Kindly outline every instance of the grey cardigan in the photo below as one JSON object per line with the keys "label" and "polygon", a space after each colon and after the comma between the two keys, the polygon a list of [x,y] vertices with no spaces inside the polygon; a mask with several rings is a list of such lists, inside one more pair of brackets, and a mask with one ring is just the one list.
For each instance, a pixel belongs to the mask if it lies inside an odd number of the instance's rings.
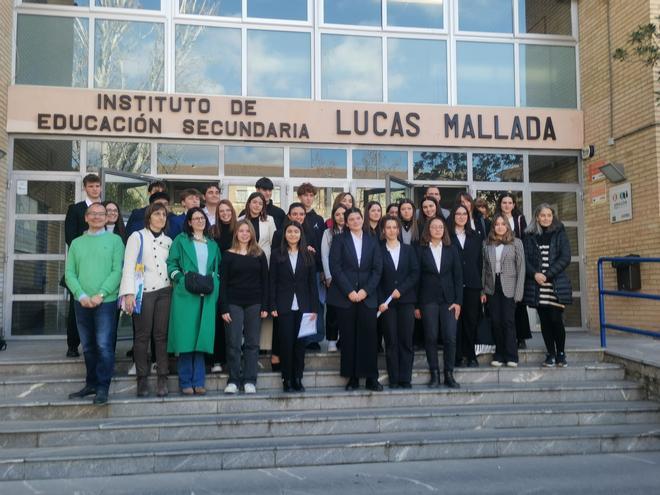
{"label": "grey cardigan", "polygon": [[[521,301],[523,297],[525,278],[525,259],[523,245],[519,239],[515,238],[513,244],[508,244],[504,245],[501,260],[501,267],[500,278],[503,294],[507,297],[512,298],[517,302]],[[496,263],[496,246],[493,244],[484,244],[482,278],[484,287],[483,292],[487,295],[493,295],[495,291],[495,285],[496,275],[495,271]]]}

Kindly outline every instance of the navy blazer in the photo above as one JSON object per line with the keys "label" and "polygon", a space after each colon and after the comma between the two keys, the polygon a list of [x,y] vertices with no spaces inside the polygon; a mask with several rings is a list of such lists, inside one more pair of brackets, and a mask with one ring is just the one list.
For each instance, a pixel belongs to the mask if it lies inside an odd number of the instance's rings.
{"label": "navy blazer", "polygon": [[68,246],[70,246],[74,239],[81,236],[88,229],[88,225],[85,219],[85,213],[87,209],[87,205],[85,201],[83,201],[73,204],[68,207],[65,219],[65,241]]}
{"label": "navy blazer", "polygon": [[383,260],[383,268],[380,283],[378,289],[378,301],[381,305],[392,293],[396,289],[400,292],[401,296],[398,300],[392,300],[402,304],[411,303],[415,303],[417,299],[417,285],[419,281],[420,271],[416,250],[411,246],[400,243],[400,250],[398,267],[395,268],[393,259],[385,244],[381,245],[381,249]]}
{"label": "navy blazer", "polygon": [[466,237],[464,246],[462,247],[455,234],[451,233],[451,241],[458,251],[461,259],[462,265],[463,284],[465,288],[476,289],[482,289],[483,246],[483,243],[480,235],[476,232],[466,232]]}
{"label": "navy blazer", "polygon": [[378,304],[377,290],[381,275],[383,263],[381,251],[377,240],[372,235],[362,234],[362,247],[361,260],[359,267],[355,247],[350,232],[347,228],[340,234],[334,235],[329,257],[330,271],[332,275],[332,282],[328,291],[327,303],[342,308],[349,308],[353,303],[347,298],[350,292],[364,289],[368,295],[364,302],[367,307],[377,308]]}
{"label": "navy blazer", "polygon": [[420,250],[420,279],[418,295],[418,305],[430,303],[449,304],[457,304],[462,305],[463,299],[463,286],[462,265],[459,252],[453,244],[449,246],[443,246],[442,250],[440,271],[438,271],[433,255],[429,246],[423,246]]}
{"label": "navy blazer", "polygon": [[303,313],[319,313],[319,300],[315,261],[313,257],[307,266],[300,253],[298,253],[295,274],[292,268],[288,253],[279,249],[273,249],[270,260],[270,311],[276,311],[280,314],[290,313],[295,293],[299,309]]}

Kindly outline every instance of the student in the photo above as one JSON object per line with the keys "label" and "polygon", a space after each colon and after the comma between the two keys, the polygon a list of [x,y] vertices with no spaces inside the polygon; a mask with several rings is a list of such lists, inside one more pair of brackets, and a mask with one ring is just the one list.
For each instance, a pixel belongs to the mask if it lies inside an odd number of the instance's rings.
{"label": "student", "polygon": [[281,245],[273,247],[270,264],[270,306],[272,317],[278,318],[279,348],[284,392],[296,391],[302,393],[305,389],[302,382],[306,342],[298,337],[302,316],[309,312],[315,320],[318,310],[318,299],[316,269],[314,257],[307,249],[302,223],[293,221],[285,224]]}
{"label": "student", "polygon": [[273,217],[267,214],[266,205],[266,201],[263,195],[259,192],[255,192],[250,194],[245,206],[245,215],[239,217],[239,221],[245,219],[249,221],[252,225],[256,235],[256,239],[258,244],[269,260],[272,242],[276,227]]}
{"label": "student", "polygon": [[[325,286],[329,289],[332,283],[332,275],[330,269],[330,264],[329,257],[333,239],[342,232],[345,225],[345,215],[346,209],[341,203],[333,208],[331,218],[333,220],[332,226],[325,230],[323,235],[321,249],[321,254],[324,273],[324,280]],[[337,352],[337,346],[339,331],[336,307],[328,303],[326,309],[326,338],[328,341],[328,352]]]}
{"label": "student", "polygon": [[386,207],[386,212],[387,216],[394,217],[399,217],[399,203],[391,203]]}
{"label": "student", "polygon": [[107,213],[105,229],[108,231],[117,235],[121,238],[123,243],[126,243],[127,238],[123,220],[118,203],[111,201],[105,201],[101,203],[106,207],[106,215]]}
{"label": "student", "polygon": [[484,198],[480,197],[474,200],[474,204],[476,209],[489,226],[490,222],[490,215],[489,206],[487,202]]}
{"label": "student", "polygon": [[266,177],[262,177],[256,182],[255,187],[256,191],[262,194],[266,203],[266,213],[273,218],[277,229],[281,229],[286,215],[284,210],[274,205],[272,198],[274,187],[272,180]]}
{"label": "student", "polygon": [[184,214],[174,216],[170,219],[170,223],[168,235],[170,237],[174,240],[181,232],[183,232],[186,221],[186,214],[191,209],[200,207],[201,193],[196,189],[189,188],[182,191],[180,195],[180,201],[184,209]]}
{"label": "student", "polygon": [[398,215],[401,221],[401,239],[404,244],[416,246],[418,245],[420,237],[419,230],[419,225],[416,219],[417,215],[416,208],[412,200],[406,198],[401,201],[398,206]]}
{"label": "student", "polygon": [[218,205],[220,201],[220,187],[216,184],[209,184],[204,191],[204,206],[203,210],[207,217],[209,221],[210,229],[214,226],[216,222],[216,212]]}
{"label": "student", "polygon": [[[353,196],[350,192],[340,192],[333,201],[332,209],[333,211],[338,205],[342,205],[346,209],[352,208],[355,204],[355,200]],[[333,218],[332,216],[326,220],[326,228],[332,228],[333,224]]]}
{"label": "student", "polygon": [[[126,233],[127,239],[132,233],[145,228],[144,222],[147,206],[141,208],[135,209],[132,211],[126,224]],[[149,204],[153,204],[152,196],[156,193],[163,193],[167,196],[167,200],[169,204],[169,196],[166,192],[167,188],[165,182],[158,180],[149,183],[147,189],[149,196]]]}
{"label": "student", "polygon": [[438,216],[442,215],[443,219],[448,220],[450,211],[441,207],[441,201],[442,199],[440,189],[438,186],[428,186],[425,192],[424,198],[430,198],[434,199],[437,205],[437,210],[438,208],[437,214]]}
{"label": "student", "polygon": [[419,232],[424,232],[426,226],[429,221],[434,218],[439,218],[439,209],[437,201],[432,197],[426,197],[422,199],[420,205],[418,226]]}
{"label": "student", "polygon": [[379,202],[375,201],[371,201],[367,203],[365,210],[365,216],[367,219],[364,224],[365,224],[365,232],[376,237],[379,241],[381,239],[380,224],[382,217],[382,207]]}
{"label": "student", "polygon": [[471,230],[477,233],[483,242],[487,237],[490,230],[490,221],[484,218],[479,210],[476,206],[472,197],[468,192],[462,191],[457,194],[455,206],[462,205],[467,209],[469,216],[469,222]]}

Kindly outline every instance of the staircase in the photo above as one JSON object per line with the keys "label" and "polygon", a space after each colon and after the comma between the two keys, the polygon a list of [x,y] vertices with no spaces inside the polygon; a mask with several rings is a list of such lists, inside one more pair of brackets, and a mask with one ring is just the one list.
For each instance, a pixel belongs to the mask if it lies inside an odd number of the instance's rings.
{"label": "staircase", "polygon": [[[491,457],[604,453],[660,450],[660,403],[648,400],[644,388],[626,379],[622,365],[603,362],[602,350],[568,351],[569,368],[544,369],[540,365],[545,355],[540,350],[521,351],[519,368],[490,368],[488,357],[480,359],[481,368],[456,370],[461,389],[427,389],[428,371],[423,353],[416,354],[412,390],[344,391],[345,379],[338,376],[339,355],[322,353],[306,355],[305,394],[282,394],[279,374],[264,371],[259,375],[257,395],[224,396],[225,374],[207,376],[208,396],[189,398],[173,393],[167,398],[135,398],[135,378],[126,376],[129,360],[119,359],[108,406],[93,406],[90,400],[67,400],[67,394],[84,386],[84,365],[80,360],[2,361],[0,369],[0,480],[19,480],[231,469],[266,468],[333,464]],[[175,376],[170,377],[170,391],[178,391]]]}

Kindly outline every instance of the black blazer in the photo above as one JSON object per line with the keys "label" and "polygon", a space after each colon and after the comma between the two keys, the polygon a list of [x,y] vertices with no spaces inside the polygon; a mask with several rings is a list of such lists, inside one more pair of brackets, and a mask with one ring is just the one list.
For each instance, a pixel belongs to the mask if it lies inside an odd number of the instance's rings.
{"label": "black blazer", "polygon": [[465,288],[476,289],[482,289],[483,246],[483,243],[480,235],[476,232],[466,232],[465,244],[462,248],[455,233],[451,233],[451,241],[453,246],[455,246],[461,259],[463,280],[463,284]]}
{"label": "black blazer", "polygon": [[522,214],[513,217],[514,221],[514,235],[519,239],[523,240],[525,237],[525,231],[527,227],[527,223],[525,218]]}
{"label": "black blazer", "polygon": [[363,301],[367,307],[374,308],[378,306],[377,290],[381,275],[383,264],[381,250],[375,237],[362,233],[362,246],[361,261],[358,267],[357,255],[350,231],[346,229],[340,234],[334,235],[329,257],[330,269],[332,276],[332,283],[328,291],[327,303],[342,308],[348,308],[352,304],[347,295],[352,291],[357,291],[364,289],[369,296]]}
{"label": "black blazer", "polygon": [[459,253],[453,244],[449,246],[443,246],[442,250],[440,271],[438,272],[434,258],[429,246],[420,247],[420,279],[418,295],[418,305],[430,303],[451,304],[457,304],[462,305],[463,299],[463,286],[462,265]]}
{"label": "black blazer", "polygon": [[378,303],[382,304],[392,293],[396,288],[400,292],[401,296],[396,302],[403,304],[410,303],[415,303],[417,299],[417,285],[419,281],[420,272],[419,263],[416,251],[412,246],[400,243],[400,250],[398,267],[396,269],[391,255],[387,249],[386,245],[381,245],[381,249],[383,260],[383,268],[381,278],[378,289]]}
{"label": "black blazer", "polygon": [[288,252],[280,249],[273,249],[270,260],[270,310],[283,314],[290,313],[295,293],[300,311],[304,313],[319,313],[319,299],[316,275],[316,267],[313,256],[308,266],[298,252],[295,273],[293,272]]}
{"label": "black blazer", "polygon": [[68,247],[70,246],[74,239],[81,236],[89,227],[85,220],[85,213],[87,209],[87,205],[85,201],[83,201],[70,205],[68,208],[65,219],[65,241]]}

